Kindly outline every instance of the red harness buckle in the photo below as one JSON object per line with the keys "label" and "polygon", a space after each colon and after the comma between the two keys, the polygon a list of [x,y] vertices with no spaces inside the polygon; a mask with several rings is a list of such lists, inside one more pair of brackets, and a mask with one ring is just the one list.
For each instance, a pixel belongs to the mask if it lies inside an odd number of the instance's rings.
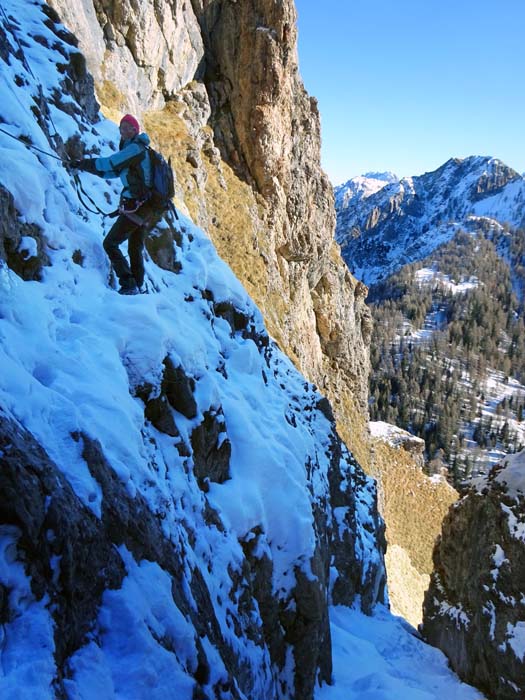
{"label": "red harness buckle", "polygon": [[142,199],[125,199],[121,200],[118,210],[120,214],[127,214],[134,213],[146,202],[147,198]]}

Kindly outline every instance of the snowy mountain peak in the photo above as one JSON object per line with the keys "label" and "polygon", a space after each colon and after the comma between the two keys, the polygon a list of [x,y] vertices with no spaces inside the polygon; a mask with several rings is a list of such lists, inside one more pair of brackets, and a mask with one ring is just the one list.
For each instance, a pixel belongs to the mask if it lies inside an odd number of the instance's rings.
{"label": "snowy mountain peak", "polygon": [[350,181],[336,191],[337,228],[336,239],[341,245],[343,256],[354,275],[370,286],[410,262],[425,257],[440,244],[449,240],[459,228],[472,229],[473,217],[488,218],[518,226],[525,220],[525,179],[497,158],[486,156],[471,156],[466,158],[451,158],[435,171],[385,184],[377,179]]}
{"label": "snowy mountain peak", "polygon": [[462,176],[468,174],[472,174],[479,177],[483,174],[494,177],[503,178],[507,182],[520,177],[519,173],[512,169],[499,159],[491,156],[470,156],[463,158],[451,158],[435,171],[425,174],[420,177],[430,176],[434,177],[439,174],[447,172],[452,176],[457,177],[458,173]]}
{"label": "snowy mountain peak", "polygon": [[398,176],[390,172],[380,173],[372,172],[364,175],[352,178],[342,185],[335,188],[334,191],[336,202],[336,208],[349,206],[351,203],[356,202],[369,197],[390,184],[399,182]]}
{"label": "snowy mountain peak", "polygon": [[383,181],[387,183],[397,182],[399,179],[397,175],[390,171],[384,172],[368,172],[361,176],[367,179]]}

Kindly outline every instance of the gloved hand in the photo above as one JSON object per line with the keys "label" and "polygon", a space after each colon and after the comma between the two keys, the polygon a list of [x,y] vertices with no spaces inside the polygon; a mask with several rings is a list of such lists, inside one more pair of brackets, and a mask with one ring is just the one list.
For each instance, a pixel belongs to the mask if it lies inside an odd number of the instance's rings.
{"label": "gloved hand", "polygon": [[84,158],[86,159],[73,160],[66,162],[66,167],[71,170],[78,170],[95,174],[96,172],[95,159],[91,158]]}

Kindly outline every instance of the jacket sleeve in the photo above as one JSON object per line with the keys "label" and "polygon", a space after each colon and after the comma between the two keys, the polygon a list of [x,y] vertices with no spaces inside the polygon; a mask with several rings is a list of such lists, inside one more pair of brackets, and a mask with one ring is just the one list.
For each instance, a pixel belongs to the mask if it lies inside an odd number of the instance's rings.
{"label": "jacket sleeve", "polygon": [[108,157],[102,157],[95,159],[96,173],[108,178],[118,177],[123,169],[128,167],[139,156],[144,153],[144,148],[140,145],[136,143],[131,143],[121,150]]}

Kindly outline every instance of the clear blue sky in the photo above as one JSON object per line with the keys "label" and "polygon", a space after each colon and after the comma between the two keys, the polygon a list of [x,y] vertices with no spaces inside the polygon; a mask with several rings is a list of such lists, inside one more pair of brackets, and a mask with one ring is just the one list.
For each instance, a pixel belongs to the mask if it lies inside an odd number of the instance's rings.
{"label": "clear blue sky", "polygon": [[435,169],[451,157],[486,155],[497,157],[520,172],[525,172],[525,0],[295,0],[298,14],[300,72],[307,91],[319,100],[323,141],[323,167],[334,184],[339,184],[354,176],[370,171],[393,171],[399,176],[417,175]]}

